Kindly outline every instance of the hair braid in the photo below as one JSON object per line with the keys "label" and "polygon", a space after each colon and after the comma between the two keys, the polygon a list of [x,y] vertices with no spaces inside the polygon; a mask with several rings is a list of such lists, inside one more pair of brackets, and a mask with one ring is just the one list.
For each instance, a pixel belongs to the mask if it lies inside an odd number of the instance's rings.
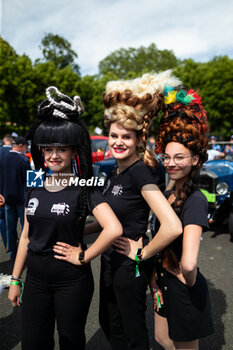
{"label": "hair braid", "polygon": [[180,215],[181,209],[186,199],[198,188],[199,174],[199,170],[195,167],[193,167],[190,172],[189,177],[185,182],[180,190],[178,191],[176,199],[172,204],[172,206],[178,216]]}
{"label": "hair braid", "polygon": [[[87,180],[93,176],[92,162],[91,149],[91,143],[89,133],[87,128],[83,121],[79,118],[78,124],[80,125],[82,133],[83,138],[82,141],[83,141],[79,146],[79,154],[80,170],[81,172],[80,177],[85,179],[86,180]],[[81,201],[82,212],[81,213],[80,220],[85,216],[88,210],[87,205],[88,191],[88,187],[85,185],[82,190]]]}

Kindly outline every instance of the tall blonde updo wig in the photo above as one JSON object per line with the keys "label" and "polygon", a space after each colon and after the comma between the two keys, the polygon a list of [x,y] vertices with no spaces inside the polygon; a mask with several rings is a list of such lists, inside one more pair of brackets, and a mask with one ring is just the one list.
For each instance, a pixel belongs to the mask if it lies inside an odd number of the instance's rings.
{"label": "tall blonde updo wig", "polygon": [[153,167],[157,165],[156,159],[152,152],[146,149],[149,132],[149,128],[152,120],[159,112],[162,106],[164,98],[163,92],[167,86],[174,88],[181,84],[181,80],[171,75],[171,69],[158,74],[145,74],[141,77],[133,80],[125,80],[111,81],[107,83],[105,91],[103,95],[103,99],[105,110],[104,114],[105,120],[104,125],[109,128],[112,123],[118,123],[123,127],[127,129],[135,130],[139,136],[142,136],[142,146],[140,150],[144,152],[143,161],[149,166]]}

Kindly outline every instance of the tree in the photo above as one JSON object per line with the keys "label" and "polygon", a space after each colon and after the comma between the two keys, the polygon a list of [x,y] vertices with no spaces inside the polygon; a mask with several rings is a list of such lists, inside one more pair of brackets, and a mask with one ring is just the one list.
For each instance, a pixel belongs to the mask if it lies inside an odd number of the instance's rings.
{"label": "tree", "polygon": [[79,64],[75,63],[75,60],[78,56],[76,52],[71,49],[71,45],[67,40],[62,37],[58,35],[55,35],[51,33],[47,33],[42,39],[40,48],[42,51],[44,58],[45,61],[51,61],[60,69],[62,69],[69,65],[71,65],[74,71],[78,74],[80,74],[79,70],[80,70]]}
{"label": "tree", "polygon": [[204,63],[197,63],[190,59],[182,61],[184,62],[174,70],[174,74],[176,74],[187,87],[195,89],[202,97],[203,104],[207,112],[209,126],[211,132],[218,132],[220,136],[229,137],[233,132],[232,122],[233,114],[233,99],[232,95],[233,87],[233,60],[225,56],[221,57],[214,57],[211,61]]}
{"label": "tree", "polygon": [[31,81],[32,71],[32,64],[30,59],[25,55],[19,56],[9,44],[0,37],[0,87],[1,85],[0,94],[0,101],[1,111],[0,118],[3,131],[6,126],[10,129],[14,129],[19,131],[20,126],[24,130],[29,121],[29,117],[32,111],[34,102],[33,97],[34,91],[34,87]]}
{"label": "tree", "polygon": [[78,95],[80,95],[82,102],[84,106],[85,110],[82,116],[85,120],[86,125],[88,126],[91,134],[97,126],[103,129],[104,127],[104,108],[102,96],[105,89],[106,83],[110,80],[115,80],[117,79],[116,75],[110,73],[105,75],[105,76],[101,78],[98,76],[91,76],[85,75],[82,79],[78,81],[77,86],[76,85]]}
{"label": "tree", "polygon": [[4,40],[1,36],[0,39],[0,103],[0,120],[1,124],[5,124],[9,119],[8,114],[9,116],[8,103],[8,99],[6,94],[6,90],[9,83],[9,75],[11,75],[11,68],[17,58],[17,55],[14,49],[10,46],[8,42]]}
{"label": "tree", "polygon": [[153,43],[148,47],[142,46],[138,48],[130,48],[126,49],[122,48],[112,53],[102,60],[99,64],[99,71],[102,76],[110,72],[114,74],[119,78],[133,78],[141,74],[148,72],[156,71],[156,72],[176,67],[179,63],[179,61],[171,50],[158,50],[155,44]]}

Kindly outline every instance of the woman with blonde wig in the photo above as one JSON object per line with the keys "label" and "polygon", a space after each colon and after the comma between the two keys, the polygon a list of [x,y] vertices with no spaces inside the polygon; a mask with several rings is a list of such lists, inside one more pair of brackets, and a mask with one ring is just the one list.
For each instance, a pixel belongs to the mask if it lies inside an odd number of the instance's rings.
{"label": "woman with blonde wig", "polygon": [[[155,159],[150,155],[151,151],[146,149],[149,128],[152,120],[158,113],[162,105],[164,96],[163,91],[166,85],[175,87],[180,84],[179,80],[171,76],[170,70],[159,74],[147,74],[132,81],[113,81],[108,83],[103,97],[105,110],[105,124],[109,131],[109,146],[113,156],[116,160],[118,167],[115,173],[111,178],[105,190],[105,198],[117,216],[123,227],[123,242],[129,238],[135,243],[130,252],[129,256],[124,256],[117,251],[121,245],[120,241],[102,253],[101,266],[100,295],[100,324],[113,349],[130,349],[145,350],[149,349],[149,342],[145,319],[146,303],[146,292],[153,266],[152,256],[157,252],[163,249],[182,233],[182,228],[179,220],[156,184],[155,178],[149,166],[155,166]],[[148,217],[151,208],[162,223],[158,233],[150,243],[146,234]],[[140,159],[142,154],[144,160]]]}

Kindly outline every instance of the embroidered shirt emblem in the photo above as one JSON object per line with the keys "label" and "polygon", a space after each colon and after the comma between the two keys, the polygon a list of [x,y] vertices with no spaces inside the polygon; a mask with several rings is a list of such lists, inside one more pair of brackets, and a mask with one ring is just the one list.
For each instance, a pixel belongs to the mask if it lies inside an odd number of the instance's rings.
{"label": "embroidered shirt emblem", "polygon": [[69,205],[65,203],[59,203],[57,204],[53,204],[51,211],[51,213],[57,213],[57,215],[64,215],[69,213],[70,212]]}
{"label": "embroidered shirt emblem", "polygon": [[120,185],[114,185],[113,190],[112,188],[111,194],[112,192],[114,196],[117,195],[117,196],[122,194],[123,190],[123,189],[122,185],[118,184]]}
{"label": "embroidered shirt emblem", "polygon": [[31,198],[28,203],[28,206],[26,211],[26,215],[34,215],[37,208],[39,204],[39,200],[36,198]]}

